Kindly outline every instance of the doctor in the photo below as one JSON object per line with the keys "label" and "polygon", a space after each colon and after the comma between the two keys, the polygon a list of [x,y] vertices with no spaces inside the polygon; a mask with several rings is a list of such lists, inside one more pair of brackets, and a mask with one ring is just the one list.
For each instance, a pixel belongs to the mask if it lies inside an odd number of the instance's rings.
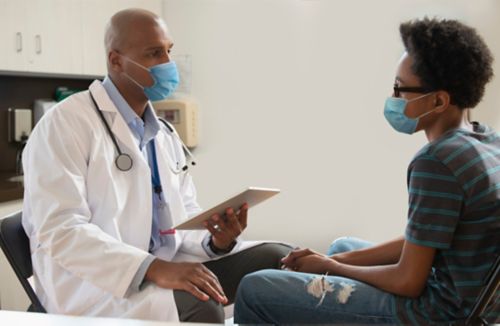
{"label": "doctor", "polygon": [[247,225],[247,205],[242,206],[237,213],[229,208],[224,216],[215,216],[206,226],[208,231],[176,231],[170,227],[201,211],[196,199],[196,192],[190,175],[181,168],[188,164],[180,140],[172,128],[159,122],[149,101],[165,99],[178,85],[178,70],[169,55],[173,42],[163,21],[151,12],[131,8],[115,14],[109,23],[105,35],[108,75],[103,82],[94,81],[88,90],[71,96],[47,113],[34,129],[23,155],[25,169],[25,192],[23,212],[23,225],[30,239],[33,267],[37,293],[46,310],[51,313],[96,316],[112,316],[171,321],[224,322],[223,304],[232,303],[240,279],[248,273],[265,268],[279,268],[280,260],[291,250],[286,245],[242,241],[238,238]]}

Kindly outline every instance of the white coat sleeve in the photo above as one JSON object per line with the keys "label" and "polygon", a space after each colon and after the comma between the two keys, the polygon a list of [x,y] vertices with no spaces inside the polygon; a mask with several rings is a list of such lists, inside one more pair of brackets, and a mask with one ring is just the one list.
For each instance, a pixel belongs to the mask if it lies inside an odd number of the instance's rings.
{"label": "white coat sleeve", "polygon": [[83,110],[82,103],[75,103],[49,112],[34,130],[23,155],[23,164],[25,168],[25,206],[31,207],[23,217],[23,224],[27,230],[33,245],[31,250],[41,250],[55,263],[73,275],[86,281],[118,297],[123,297],[140,265],[148,256],[147,252],[121,242],[105,232],[92,222],[92,210],[87,201],[87,191],[86,182],[88,163],[92,141],[92,126],[84,114],[66,114],[63,110]]}

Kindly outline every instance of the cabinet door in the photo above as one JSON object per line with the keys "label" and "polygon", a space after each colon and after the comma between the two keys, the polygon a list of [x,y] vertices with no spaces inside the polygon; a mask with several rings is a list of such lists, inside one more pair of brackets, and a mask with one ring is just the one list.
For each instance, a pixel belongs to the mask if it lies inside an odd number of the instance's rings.
{"label": "cabinet door", "polygon": [[156,13],[161,17],[162,15],[162,0],[109,0],[105,1],[99,0],[83,0],[82,6],[83,23],[82,21],[83,31],[83,68],[84,74],[91,75],[105,75],[107,70],[106,66],[107,58],[104,46],[104,36],[106,25],[111,17],[120,10],[128,8],[143,8]]}
{"label": "cabinet door", "polygon": [[27,11],[28,20],[27,51],[27,71],[54,73],[73,74],[82,74],[83,70],[82,65],[82,31],[81,0],[29,0]]}
{"label": "cabinet door", "polygon": [[26,69],[25,64],[25,59],[27,36],[25,13],[26,9],[26,0],[20,0],[16,1],[10,0],[0,0],[0,44],[2,45],[2,49],[0,52],[0,70],[5,70],[22,71]]}

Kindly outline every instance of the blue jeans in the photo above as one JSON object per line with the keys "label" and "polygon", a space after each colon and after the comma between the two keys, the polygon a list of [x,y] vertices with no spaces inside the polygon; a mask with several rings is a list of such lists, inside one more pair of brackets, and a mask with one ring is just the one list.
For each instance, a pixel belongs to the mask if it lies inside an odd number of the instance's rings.
{"label": "blue jeans", "polygon": [[[395,296],[364,283],[351,279],[335,276],[327,276],[326,279],[333,288],[333,292],[327,292],[323,302],[319,305],[320,298],[309,294],[307,290],[308,283],[319,275],[278,270],[263,270],[245,276],[239,286],[235,303],[234,318],[235,322],[241,324],[283,324],[304,323],[311,324],[315,323],[370,324],[397,324],[395,304]],[[333,242],[328,251],[329,255],[336,253],[359,249],[371,246],[369,242],[353,238],[340,238]],[[351,288],[355,290],[347,295],[345,290]]]}

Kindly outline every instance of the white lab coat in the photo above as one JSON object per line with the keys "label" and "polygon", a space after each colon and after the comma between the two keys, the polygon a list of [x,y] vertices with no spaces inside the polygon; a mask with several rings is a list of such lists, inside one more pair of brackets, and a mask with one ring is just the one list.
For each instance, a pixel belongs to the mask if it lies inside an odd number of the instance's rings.
{"label": "white lab coat", "polygon": [[[98,80],[89,87],[122,150],[133,158],[133,168],[126,172],[118,170],[114,163],[117,153],[112,141],[99,117],[87,91],[71,96],[52,109],[40,120],[29,139],[23,155],[25,171],[25,194],[23,212],[23,225],[30,239],[35,283],[38,296],[49,313],[100,316],[114,316],[158,320],[177,321],[178,317],[172,290],[160,288],[150,283],[141,291],[127,295],[127,291],[139,267],[147,256],[152,224],[152,194],[150,169],[134,140],[128,126]],[[169,210],[174,225],[200,211],[190,174],[176,175],[169,170],[168,160],[186,162],[180,142],[163,128],[155,138],[159,171]],[[174,261],[206,261],[210,259],[202,248],[202,240],[208,231],[177,231]],[[239,241],[232,254],[259,243]],[[161,258],[168,254],[161,249],[153,254]]]}

